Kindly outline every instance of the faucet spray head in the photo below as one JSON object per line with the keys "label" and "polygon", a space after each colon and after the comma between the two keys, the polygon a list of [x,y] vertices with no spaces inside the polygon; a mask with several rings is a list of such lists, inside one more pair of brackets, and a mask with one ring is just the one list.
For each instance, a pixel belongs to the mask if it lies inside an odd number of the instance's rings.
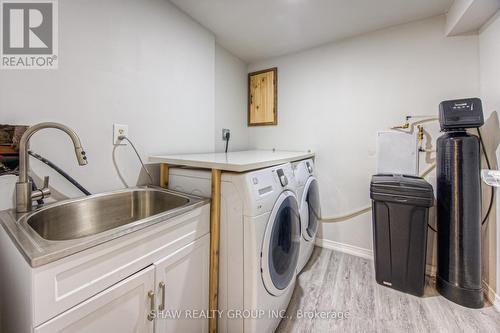
{"label": "faucet spray head", "polygon": [[76,147],[75,150],[76,155],[78,162],[80,166],[87,165],[88,163],[86,155],[86,152],[84,151],[82,147]]}

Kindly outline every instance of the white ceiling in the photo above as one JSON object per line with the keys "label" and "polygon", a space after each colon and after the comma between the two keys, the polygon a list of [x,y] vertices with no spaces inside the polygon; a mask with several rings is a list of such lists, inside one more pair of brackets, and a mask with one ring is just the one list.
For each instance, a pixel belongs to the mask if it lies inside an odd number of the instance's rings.
{"label": "white ceiling", "polygon": [[218,43],[245,61],[249,62],[294,52],[341,39],[395,25],[446,13],[454,0],[169,0],[183,11],[214,33]]}

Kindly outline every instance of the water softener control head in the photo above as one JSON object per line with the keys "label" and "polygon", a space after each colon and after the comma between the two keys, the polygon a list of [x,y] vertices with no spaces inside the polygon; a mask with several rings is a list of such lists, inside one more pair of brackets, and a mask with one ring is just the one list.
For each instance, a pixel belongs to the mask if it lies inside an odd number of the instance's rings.
{"label": "water softener control head", "polygon": [[469,98],[471,99],[450,100],[441,102],[439,108],[439,119],[441,130],[446,131],[456,129],[477,128],[482,126],[484,122],[481,99],[477,98]]}

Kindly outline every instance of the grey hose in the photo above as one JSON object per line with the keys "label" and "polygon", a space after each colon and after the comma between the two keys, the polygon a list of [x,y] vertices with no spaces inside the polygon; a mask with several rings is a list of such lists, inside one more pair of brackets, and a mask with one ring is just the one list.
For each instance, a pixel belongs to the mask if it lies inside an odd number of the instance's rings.
{"label": "grey hose", "polygon": [[132,142],[129,138],[123,135],[122,135],[117,138],[120,140],[124,140],[128,141],[136,154],[140,162],[143,169],[147,174],[150,180],[150,185],[152,185],[154,184],[153,179],[150,173],[145,166],[141,157],[136,148]]}
{"label": "grey hose", "polygon": [[[330,217],[322,217],[320,222],[326,223],[330,223],[341,222],[367,213],[371,211],[371,205],[367,205],[367,206],[346,214],[340,216]],[[420,120],[409,124],[409,130],[402,129],[397,127],[391,128],[404,133],[408,133],[410,134],[414,133],[415,127],[416,125],[424,123],[431,122],[439,120],[439,118],[432,117],[428,116],[407,116],[406,119],[407,121],[412,118],[424,118]],[[421,174],[420,177],[424,178],[436,167],[436,163],[433,163],[430,167]]]}
{"label": "grey hose", "polygon": [[47,165],[57,172],[83,193],[88,196],[92,194],[80,184],[73,178],[68,174],[56,165],[49,160],[42,156],[30,150],[29,149],[28,154],[37,159],[43,163]]}
{"label": "grey hose", "polygon": [[[321,217],[320,221],[323,223],[331,223],[340,222],[353,218],[357,216],[362,215],[371,211],[371,205],[370,205],[353,212],[351,212],[341,216],[329,217]],[[436,167],[436,163],[434,163],[427,168],[424,172],[420,174],[420,177],[424,178],[425,177]]]}

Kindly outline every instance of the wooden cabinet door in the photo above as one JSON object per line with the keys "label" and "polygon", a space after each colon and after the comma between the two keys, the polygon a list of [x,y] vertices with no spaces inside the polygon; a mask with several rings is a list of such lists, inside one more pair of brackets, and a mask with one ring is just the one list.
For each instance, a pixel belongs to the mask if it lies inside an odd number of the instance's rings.
{"label": "wooden cabinet door", "polygon": [[203,333],[208,331],[208,311],[209,265],[210,239],[208,234],[189,244],[154,264],[155,269],[157,316],[155,327],[155,333]]}
{"label": "wooden cabinet door", "polygon": [[276,110],[277,96],[276,97],[277,89],[277,71],[275,68],[269,70],[261,71],[249,74],[249,99],[248,122],[248,126],[263,125],[277,125],[277,114]]}
{"label": "wooden cabinet door", "polygon": [[151,300],[147,293],[154,290],[154,267],[151,266],[143,270],[118,283],[67,311],[60,315],[37,327],[34,331],[36,333],[93,333],[100,332],[141,333],[154,331],[154,322],[147,319],[151,309]]}

